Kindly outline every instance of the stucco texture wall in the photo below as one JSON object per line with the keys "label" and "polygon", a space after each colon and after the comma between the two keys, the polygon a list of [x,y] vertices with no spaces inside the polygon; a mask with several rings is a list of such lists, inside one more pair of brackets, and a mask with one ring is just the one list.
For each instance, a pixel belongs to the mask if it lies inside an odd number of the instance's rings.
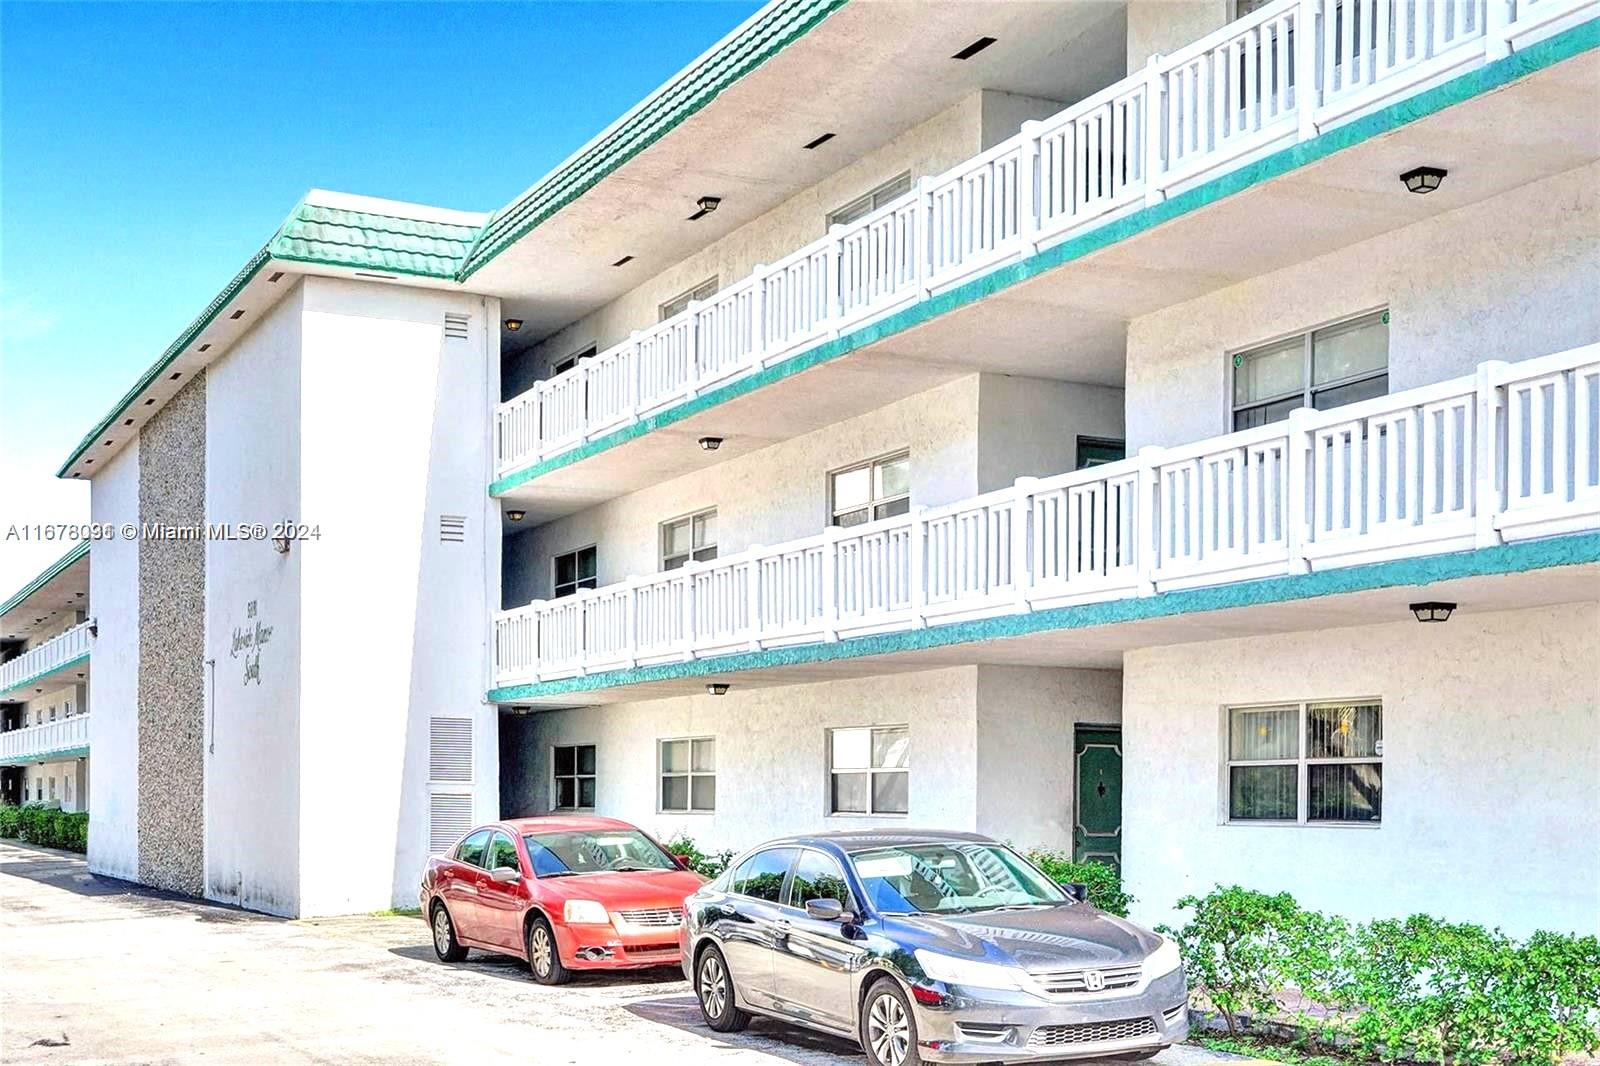
{"label": "stucco texture wall", "polygon": [[[1142,920],[1169,920],[1178,897],[1223,883],[1294,894],[1303,905],[1360,919],[1426,913],[1527,933],[1536,928],[1600,932],[1600,793],[1600,661],[1595,654],[1600,602],[1507,612],[1459,613],[1445,624],[1419,625],[1415,621],[1131,651],[1124,660],[1124,871]],[[1378,697],[1383,705],[1383,808],[1381,825],[1283,826],[1223,824],[1223,708],[1239,704]]]}
{"label": "stucco texture wall", "polygon": [[[90,784],[90,806],[94,813],[89,829],[88,864],[93,873],[130,880],[138,876],[138,795],[139,540],[100,539],[91,543],[90,599],[99,627],[92,658],[90,740],[95,769]],[[111,526],[138,520],[140,448],[137,438],[118,452],[91,482],[90,521]]]}
{"label": "stucco texture wall", "polygon": [[1131,321],[1129,325],[1126,380],[1127,434],[1130,453],[1143,445],[1176,445],[1231,430],[1229,352],[1382,307],[1389,308],[1389,391],[1394,392],[1470,373],[1481,360],[1498,359],[1512,363],[1600,340],[1600,305],[1595,286],[1600,273],[1600,164],[1565,173]]}
{"label": "stucco texture wall", "polygon": [[1235,0],[1129,0],[1127,7],[1127,72],[1131,74],[1143,69],[1152,55],[1176,52],[1226,24],[1230,20]]}
{"label": "stucco texture wall", "polygon": [[[199,536],[180,539],[147,539],[140,545],[138,567],[140,652],[138,678],[138,880],[156,887],[198,896],[203,892],[204,707],[205,543]],[[199,526],[205,523],[206,378],[203,371],[195,375],[142,429],[139,471],[139,512],[143,525]]]}

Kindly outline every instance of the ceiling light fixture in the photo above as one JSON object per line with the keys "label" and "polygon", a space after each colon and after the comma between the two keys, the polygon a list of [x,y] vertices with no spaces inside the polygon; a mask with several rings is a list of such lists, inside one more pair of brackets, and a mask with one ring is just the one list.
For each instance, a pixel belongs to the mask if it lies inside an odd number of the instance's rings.
{"label": "ceiling light fixture", "polygon": [[520,331],[523,325],[523,320],[516,318],[508,318],[503,321],[503,325],[506,331],[514,333]]}
{"label": "ceiling light fixture", "polygon": [[718,450],[722,444],[724,439],[720,437],[712,436],[705,436],[698,439],[698,443],[701,449],[705,451],[710,452]]}
{"label": "ceiling light fixture", "polygon": [[697,211],[688,217],[688,221],[695,221],[716,211],[720,206],[721,198],[716,196],[702,196],[696,200]]}
{"label": "ceiling light fixture", "polygon": [[1430,166],[1421,166],[1401,174],[1400,178],[1410,192],[1421,195],[1425,195],[1439,188],[1448,171],[1444,169]]}
{"label": "ceiling light fixture", "polygon": [[721,696],[726,695],[731,686],[727,683],[715,682],[706,684],[706,689],[707,693],[713,696]]}
{"label": "ceiling light fixture", "polygon": [[806,150],[813,150],[835,137],[834,132],[828,132],[822,134],[802,147]]}
{"label": "ceiling light fixture", "polygon": [[1452,602],[1430,601],[1411,603],[1409,607],[1418,622],[1427,623],[1438,623],[1448,621],[1458,604]]}
{"label": "ceiling light fixture", "polygon": [[965,61],[996,43],[997,39],[989,36],[982,36],[953,55],[951,59]]}
{"label": "ceiling light fixture", "polygon": [[520,509],[511,509],[506,512],[506,516],[512,523],[520,522],[525,518],[526,512]]}

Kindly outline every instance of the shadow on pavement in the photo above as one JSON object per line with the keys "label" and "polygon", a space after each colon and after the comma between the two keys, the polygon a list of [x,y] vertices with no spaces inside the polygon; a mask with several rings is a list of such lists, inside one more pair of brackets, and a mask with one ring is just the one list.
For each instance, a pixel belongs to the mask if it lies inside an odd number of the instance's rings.
{"label": "shadow on pavement", "polygon": [[748,1029],[739,1034],[724,1035],[713,1032],[705,1024],[693,993],[659,998],[627,1005],[625,1009],[645,1020],[683,1030],[726,1046],[754,1048],[768,1054],[798,1063],[814,1063],[819,1054],[865,1060],[865,1054],[853,1042],[757,1016]]}
{"label": "shadow on pavement", "polygon": [[[442,967],[527,983],[535,984],[525,961],[515,957],[472,950],[467,959],[459,963],[440,963],[430,944],[415,944],[388,948],[390,954],[413,961],[428,962]],[[657,988],[684,983],[684,977],[676,966],[640,970],[596,971],[579,972],[573,979],[572,986],[597,988],[636,987],[648,995]]]}
{"label": "shadow on pavement", "polygon": [[83,896],[124,898],[145,914],[187,912],[200,921],[233,924],[252,922],[277,922],[283,919],[244,910],[240,908],[90,873],[85,858],[81,855],[6,839],[0,847],[0,874]]}

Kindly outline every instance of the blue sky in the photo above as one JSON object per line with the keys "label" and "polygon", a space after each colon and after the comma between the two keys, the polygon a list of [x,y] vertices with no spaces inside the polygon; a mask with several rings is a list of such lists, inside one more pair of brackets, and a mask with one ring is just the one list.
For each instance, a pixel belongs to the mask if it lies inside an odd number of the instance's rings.
{"label": "blue sky", "polygon": [[22,3],[0,2],[0,599],[64,550],[5,539],[13,524],[87,520],[88,487],[53,479],[59,462],[271,233],[306,189],[318,187],[470,210],[499,208],[754,11],[755,3],[278,4]]}

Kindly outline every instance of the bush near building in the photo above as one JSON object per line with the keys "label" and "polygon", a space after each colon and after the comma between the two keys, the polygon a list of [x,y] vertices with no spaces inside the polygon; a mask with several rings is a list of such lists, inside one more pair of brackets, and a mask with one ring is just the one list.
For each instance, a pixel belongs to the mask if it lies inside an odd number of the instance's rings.
{"label": "bush near building", "polygon": [[0,838],[17,839],[42,846],[83,853],[87,851],[88,812],[65,812],[55,808],[34,804],[20,806],[0,804]]}
{"label": "bush near building", "polygon": [[1600,939],[1541,931],[1521,941],[1478,925],[1447,922],[1423,915],[1357,924],[1301,908],[1288,893],[1270,895],[1233,886],[1219,886],[1204,897],[1188,896],[1178,904],[1193,915],[1181,929],[1161,928],[1179,942],[1191,986],[1223,1016],[1230,1034],[1242,1033],[1254,1019],[1288,1022],[1300,1030],[1303,1045],[1384,1061],[1415,1060],[1458,1066],[1498,1063],[1550,1063],[1565,1055],[1600,1050]]}

